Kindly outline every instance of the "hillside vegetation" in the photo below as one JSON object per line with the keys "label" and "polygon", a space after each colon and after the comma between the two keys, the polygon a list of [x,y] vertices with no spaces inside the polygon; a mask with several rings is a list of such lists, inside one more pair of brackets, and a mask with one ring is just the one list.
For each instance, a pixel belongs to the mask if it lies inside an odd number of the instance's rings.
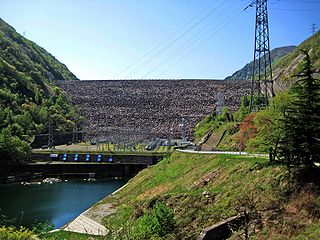
{"label": "hillside vegetation", "polygon": [[72,127],[75,110],[65,97],[61,91],[51,83],[49,79],[77,79],[67,68],[42,48],[17,33],[14,29],[0,18],[0,124],[0,164],[5,164],[12,163],[13,160],[17,161],[26,160],[29,150],[29,144],[33,139],[34,135],[41,133],[47,132],[49,118],[59,128],[58,131],[65,131]]}
{"label": "hillside vegetation", "polygon": [[[304,56],[300,49],[307,51],[314,66],[314,70],[319,77],[320,67],[320,33],[319,31],[313,35],[309,38],[304,41],[297,47],[292,46],[273,49],[271,52],[272,66],[273,74],[273,78],[275,81],[274,87],[276,92],[281,91],[285,91],[295,82],[291,80],[294,79],[296,74],[300,72],[302,68],[302,61]],[[232,75],[225,79],[251,79],[252,76],[253,62],[251,62]]]}
{"label": "hillside vegetation", "polygon": [[[320,147],[319,132],[319,113],[320,79],[314,78],[312,69],[317,68],[317,59],[312,61],[305,50],[300,72],[289,80],[294,84],[290,90],[279,93],[270,102],[269,107],[256,112],[249,112],[250,97],[244,97],[238,111],[232,113],[226,108],[219,113],[213,112],[197,124],[194,137],[202,143],[202,147],[211,144],[211,148],[270,153],[269,157],[202,154],[196,151],[193,153],[175,152],[157,164],[149,167],[130,180],[124,188],[99,203],[99,209],[103,206],[115,209],[115,213],[105,216],[103,223],[110,231],[104,239],[198,239],[202,230],[231,217],[240,215],[245,216],[245,222],[238,228],[233,226],[229,239],[320,239],[320,208],[319,151]],[[67,234],[61,231],[57,236]],[[258,100],[254,96],[253,103]],[[72,233],[69,239],[74,239]],[[315,61],[315,67],[311,65]]]}
{"label": "hillside vegetation", "polygon": [[[251,61],[251,62],[247,64],[241,69],[237,71],[230,76],[229,76],[224,80],[251,80],[253,72],[253,61]],[[297,48],[294,46],[287,46],[285,47],[281,47],[273,49],[270,53],[271,55],[271,62],[273,63],[282,57],[292,52],[292,51]]]}
{"label": "hillside vegetation", "polygon": [[[280,59],[274,64],[283,70],[279,80],[294,85],[290,90],[279,93],[270,102],[269,107],[256,112],[249,112],[250,97],[243,97],[241,107],[234,113],[225,108],[218,114],[213,112],[197,124],[194,137],[204,145],[212,149],[270,153],[269,157],[260,157],[239,155],[188,153],[175,151],[157,164],[146,168],[129,181],[125,187],[97,204],[100,208],[113,208],[102,220],[109,232],[106,237],[98,237],[62,232],[46,235],[43,239],[151,239],[156,240],[197,239],[203,230],[228,218],[241,215],[245,217],[245,221],[237,227],[233,226],[229,239],[320,239],[320,208],[319,151],[320,147],[319,132],[319,110],[320,80],[313,77],[314,70],[319,69],[319,32],[299,46],[305,51],[302,59],[299,51]],[[9,81],[1,83],[6,91],[2,93],[1,106],[6,106],[1,116],[4,124],[0,137],[0,144],[12,143],[16,140],[26,143],[35,130],[39,131],[46,129],[41,119],[47,121],[52,116],[54,120],[72,125],[71,118],[75,112],[67,105],[63,104],[64,98],[58,89],[48,86],[48,95],[44,92],[39,99],[33,90],[26,87],[30,78],[17,70],[14,66],[7,63],[2,64],[2,72],[18,83],[12,86]],[[276,159],[277,148],[283,149]],[[23,126],[27,121],[32,127]],[[38,113],[38,119],[32,116]],[[253,103],[258,100],[253,96]],[[23,132],[27,128],[31,132]]]}
{"label": "hillside vegetation", "polygon": [[302,61],[305,55],[299,50],[301,49],[309,53],[309,55],[314,67],[314,71],[316,72],[316,76],[320,76],[320,31],[319,31],[303,42],[296,48],[290,53],[274,62],[273,66],[273,73],[276,83],[284,84],[287,87],[292,85],[291,79],[301,71],[303,65]]}
{"label": "hillside vegetation", "polygon": [[[256,161],[264,162],[264,159],[244,158],[241,161],[238,157],[230,156],[221,156],[188,154],[175,152],[171,158],[167,158],[157,165],[145,170],[140,173],[120,192],[106,201],[117,206],[117,213],[106,218],[106,227],[112,230],[112,234],[121,238],[135,239],[133,234],[138,234],[136,229],[140,219],[148,212],[152,210],[157,202],[165,203],[168,208],[172,210],[176,223],[169,234],[162,239],[196,239],[200,234],[201,230],[225,218],[237,214],[234,209],[237,199],[245,195],[253,189],[238,188],[247,180],[243,180],[246,174]],[[270,193],[266,184],[273,179],[265,179],[264,191],[258,190],[266,194],[265,197]],[[261,182],[256,177],[247,175],[249,177],[248,182]],[[148,236],[144,236],[142,239],[152,238],[151,234]],[[123,230],[119,231],[119,226],[123,226]]]}
{"label": "hillside vegetation", "polygon": [[[227,218],[247,211],[251,218],[248,230],[252,239],[306,239],[303,237],[319,238],[320,234],[317,229],[320,225],[318,219],[320,211],[319,191],[313,184],[298,185],[290,181],[290,176],[283,166],[269,165],[267,159],[247,156],[215,155],[209,155],[174,152],[172,156],[166,158],[161,162],[142,171],[135,177],[120,191],[99,203],[117,208],[115,213],[104,218],[104,225],[111,231],[104,239],[197,239],[202,230]],[[243,239],[244,228],[240,228],[230,237],[234,239]],[[54,239],[67,234],[62,232],[47,237],[49,239]],[[75,235],[68,233],[69,239],[77,239]],[[89,235],[87,239],[95,239]]]}
{"label": "hillside vegetation", "polygon": [[[206,141],[203,142],[203,149],[208,150],[216,149],[225,150],[264,152],[269,152],[271,148],[275,149],[282,134],[283,124],[283,117],[289,106],[293,101],[297,101],[296,96],[290,89],[305,73],[302,72],[305,65],[305,52],[309,55],[311,63],[312,76],[319,80],[320,64],[320,31],[298,46],[293,52],[277,60],[274,64],[274,75],[277,79],[274,86],[278,91],[277,95],[270,102],[270,107],[250,114],[249,109],[250,101],[250,97],[243,97],[240,108],[232,114],[226,108],[219,116],[214,112],[209,115],[199,122],[195,127],[195,139],[199,142],[205,137]],[[314,97],[311,99],[318,99]]]}
{"label": "hillside vegetation", "polygon": [[16,70],[32,78],[32,81],[39,84],[50,79],[53,80],[76,80],[77,78],[74,74],[69,71],[67,67],[56,59],[56,58],[41,47],[17,33],[13,27],[12,27],[0,18],[0,56],[1,60],[15,67]]}

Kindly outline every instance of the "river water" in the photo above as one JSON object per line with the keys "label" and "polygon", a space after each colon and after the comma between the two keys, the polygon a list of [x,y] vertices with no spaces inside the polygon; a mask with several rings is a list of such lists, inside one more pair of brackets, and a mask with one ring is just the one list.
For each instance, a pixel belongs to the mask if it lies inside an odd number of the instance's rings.
{"label": "river water", "polygon": [[16,224],[22,223],[21,224],[29,227],[36,221],[47,221],[54,224],[55,228],[59,228],[72,220],[81,213],[97,202],[113,192],[125,184],[128,179],[106,179],[93,182],[88,182],[80,180],[74,180],[53,184],[44,184],[33,186],[25,186],[18,183],[10,184],[0,185],[0,215],[5,215],[9,219],[16,218]]}

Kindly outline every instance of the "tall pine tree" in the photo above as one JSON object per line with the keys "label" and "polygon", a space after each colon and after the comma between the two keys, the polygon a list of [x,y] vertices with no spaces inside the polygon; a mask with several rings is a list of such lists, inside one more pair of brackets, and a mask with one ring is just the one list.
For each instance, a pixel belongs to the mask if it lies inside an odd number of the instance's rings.
{"label": "tall pine tree", "polygon": [[281,160],[285,162],[288,167],[296,166],[301,167],[313,167],[315,163],[320,163],[320,80],[313,77],[313,71],[310,58],[307,52],[301,51],[306,55],[303,64],[302,72],[297,76],[298,79],[291,89],[290,93],[294,101],[292,103],[286,110],[284,113],[283,123],[284,129],[282,138],[280,142],[279,155]]}

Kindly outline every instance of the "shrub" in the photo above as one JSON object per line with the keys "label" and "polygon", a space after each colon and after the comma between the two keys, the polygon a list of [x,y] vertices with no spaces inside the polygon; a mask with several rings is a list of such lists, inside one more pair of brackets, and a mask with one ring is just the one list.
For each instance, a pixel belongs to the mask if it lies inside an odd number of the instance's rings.
{"label": "shrub", "polygon": [[40,222],[35,222],[32,226],[32,230],[36,235],[41,236],[47,234],[54,229],[54,224],[47,222],[49,221],[43,221],[45,222],[38,221]]}
{"label": "shrub", "polygon": [[13,227],[7,227],[3,226],[1,227],[0,228],[0,239],[3,240],[29,240],[36,239],[32,231],[23,227],[22,227],[19,229],[17,229]]}
{"label": "shrub", "polygon": [[240,128],[237,136],[237,140],[238,146],[241,151],[244,150],[246,145],[249,140],[255,137],[257,130],[255,125],[254,124],[253,120],[255,116],[255,113],[254,113],[247,116],[240,125]]}
{"label": "shrub", "polygon": [[171,209],[169,209],[164,203],[157,202],[155,206],[151,212],[145,212],[135,223],[132,228],[132,239],[158,239],[165,236],[169,233],[173,231],[175,227],[175,222],[174,215]]}

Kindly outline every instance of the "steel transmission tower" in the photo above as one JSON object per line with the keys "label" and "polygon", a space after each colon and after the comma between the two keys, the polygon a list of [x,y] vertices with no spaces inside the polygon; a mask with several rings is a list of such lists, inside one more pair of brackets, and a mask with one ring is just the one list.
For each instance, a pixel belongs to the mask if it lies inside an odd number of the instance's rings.
{"label": "steel transmission tower", "polygon": [[274,96],[273,84],[271,62],[270,49],[269,32],[268,17],[267,4],[267,0],[254,0],[250,6],[255,3],[256,7],[256,15],[255,34],[255,38],[254,57],[252,79],[251,90],[250,111],[259,109],[269,104],[269,98]]}

